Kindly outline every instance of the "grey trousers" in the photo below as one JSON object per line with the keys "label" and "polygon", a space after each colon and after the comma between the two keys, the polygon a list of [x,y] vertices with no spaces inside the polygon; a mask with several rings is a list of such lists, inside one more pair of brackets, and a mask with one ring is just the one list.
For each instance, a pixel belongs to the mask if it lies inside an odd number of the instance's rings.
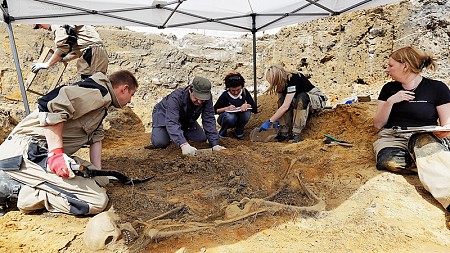
{"label": "grey trousers", "polygon": [[[151,142],[154,147],[160,148],[164,148],[170,145],[170,140],[171,140],[166,128],[167,127],[153,127],[152,130],[151,138]],[[196,142],[206,142],[207,138],[203,129],[197,122],[195,122],[195,126],[189,130],[183,131],[183,133],[184,137],[188,140],[192,140]]]}

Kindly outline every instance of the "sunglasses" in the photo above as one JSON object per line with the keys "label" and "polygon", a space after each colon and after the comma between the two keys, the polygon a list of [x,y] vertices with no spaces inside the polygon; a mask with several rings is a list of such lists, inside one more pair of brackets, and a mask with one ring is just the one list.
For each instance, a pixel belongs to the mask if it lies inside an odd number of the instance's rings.
{"label": "sunglasses", "polygon": [[228,78],[228,80],[233,81],[240,81],[243,79],[239,76],[232,76]]}

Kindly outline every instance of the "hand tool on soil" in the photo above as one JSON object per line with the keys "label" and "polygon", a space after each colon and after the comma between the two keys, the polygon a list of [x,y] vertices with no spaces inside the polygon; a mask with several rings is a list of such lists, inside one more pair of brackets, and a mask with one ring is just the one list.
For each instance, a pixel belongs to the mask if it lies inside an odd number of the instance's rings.
{"label": "hand tool on soil", "polygon": [[333,145],[331,144],[336,144],[344,146],[351,147],[354,145],[346,141],[342,140],[339,139],[334,137],[327,134],[324,134],[325,138],[326,137],[328,138],[323,142],[326,144]]}
{"label": "hand tool on soil", "polygon": [[250,134],[250,140],[254,142],[267,142],[274,141],[275,138],[277,134],[277,129],[271,128],[268,129],[264,131],[259,131],[259,127],[257,127],[253,129]]}
{"label": "hand tool on soil", "polygon": [[197,155],[207,153],[212,153],[212,148],[207,148],[203,149],[198,149],[195,151],[195,155]]}
{"label": "hand tool on soil", "polygon": [[118,171],[110,170],[106,170],[90,169],[84,166],[74,163],[69,163],[70,167],[73,172],[76,176],[80,176],[86,178],[90,178],[98,176],[111,176],[117,178],[120,183],[127,185],[132,185],[145,182],[155,177],[153,176],[142,179],[132,179],[127,176],[124,174]]}

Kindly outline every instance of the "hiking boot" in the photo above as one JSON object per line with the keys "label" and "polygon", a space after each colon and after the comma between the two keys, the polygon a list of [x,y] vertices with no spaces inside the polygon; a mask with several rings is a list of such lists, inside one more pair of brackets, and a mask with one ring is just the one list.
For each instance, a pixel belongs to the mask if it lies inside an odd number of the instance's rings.
{"label": "hiking boot", "polygon": [[289,133],[283,133],[279,132],[275,138],[276,141],[281,142],[282,142],[288,139],[289,137]]}
{"label": "hiking boot", "polygon": [[19,192],[23,184],[13,179],[6,173],[2,170],[0,170],[0,207],[3,207],[0,211],[0,216],[2,216],[6,211],[7,206],[8,208],[8,202],[12,200],[13,200],[17,201]]}
{"label": "hiking boot", "polygon": [[219,138],[223,138],[228,137],[228,131],[225,129],[221,129],[218,134],[219,134]]}
{"label": "hiking boot", "polygon": [[289,140],[289,143],[297,143],[303,140],[300,138],[300,134],[293,134],[293,138]]}

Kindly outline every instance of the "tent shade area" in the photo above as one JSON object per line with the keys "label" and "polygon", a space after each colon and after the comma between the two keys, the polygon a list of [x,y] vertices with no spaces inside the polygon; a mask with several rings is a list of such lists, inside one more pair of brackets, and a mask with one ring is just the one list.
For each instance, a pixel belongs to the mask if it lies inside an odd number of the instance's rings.
{"label": "tent shade area", "polygon": [[169,28],[184,28],[242,32],[248,32],[253,34],[253,74],[255,103],[257,98],[256,69],[256,32],[261,32],[270,29],[277,28],[302,22],[356,10],[378,6],[399,1],[385,0],[286,0],[281,1],[265,0],[160,0],[60,0],[56,1],[46,0],[0,0],[3,14],[3,21],[8,24],[10,43],[15,59],[20,87],[27,112],[27,106],[25,91],[16,52],[13,33],[11,24],[32,24],[36,23],[47,24],[89,24],[93,25],[142,26],[162,29]]}
{"label": "tent shade area", "polygon": [[295,0],[285,0],[281,1],[265,0],[180,0],[176,1],[146,0],[131,0],[127,1],[113,0],[100,0],[84,1],[60,0],[56,1],[40,0],[19,0],[5,1],[11,21],[22,23],[45,23],[72,24],[83,23],[95,25],[144,26],[162,28],[188,28],[248,32],[254,30],[261,31],[337,14],[349,11],[372,7],[393,2],[388,0],[372,1],[348,0],[344,1],[328,0],[305,0],[301,1]]}

